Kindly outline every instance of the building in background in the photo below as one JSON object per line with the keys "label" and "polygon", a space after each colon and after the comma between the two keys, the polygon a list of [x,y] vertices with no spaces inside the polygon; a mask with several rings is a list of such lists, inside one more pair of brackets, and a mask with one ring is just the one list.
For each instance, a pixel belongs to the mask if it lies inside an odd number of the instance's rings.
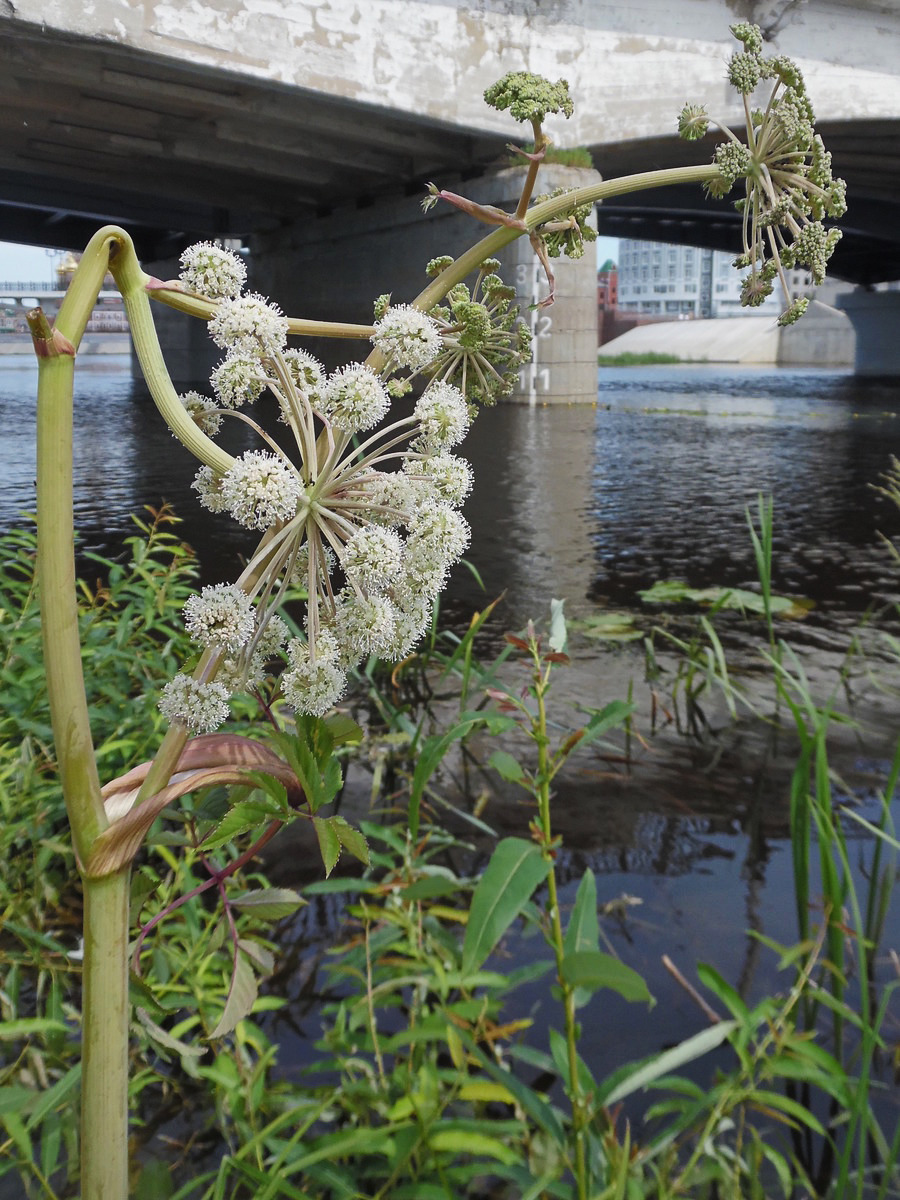
{"label": "building in background", "polygon": [[[28,312],[39,306],[53,323],[78,264],[80,256],[69,253],[62,256],[54,270],[55,279],[47,282],[9,280],[0,282],[0,355],[32,353],[31,337],[26,319]],[[80,346],[79,353],[127,353],[130,348],[129,328],[123,302],[111,276],[107,274],[86,328],[86,337]]]}
{"label": "building in background", "polygon": [[[734,269],[735,254],[703,248],[623,239],[620,243],[618,267],[618,309],[624,313],[634,313],[659,319],[721,318],[739,316],[776,318],[784,308],[784,300],[777,281],[772,295],[760,306],[752,308],[741,306],[741,278],[747,272]],[[794,295],[813,295],[811,280],[806,270],[788,271],[788,280]],[[816,288],[816,298],[829,303],[831,298]],[[835,290],[847,291],[847,285],[835,283]]]}

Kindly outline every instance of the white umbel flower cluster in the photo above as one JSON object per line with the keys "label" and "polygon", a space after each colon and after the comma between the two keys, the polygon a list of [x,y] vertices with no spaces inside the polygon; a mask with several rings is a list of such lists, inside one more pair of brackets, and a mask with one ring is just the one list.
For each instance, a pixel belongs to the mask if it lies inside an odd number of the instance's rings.
{"label": "white umbel flower cluster", "polygon": [[160,711],[170,722],[179,724],[195,733],[209,733],[218,728],[229,715],[229,692],[220,681],[201,682],[181,672],[165,685],[159,704]]}
{"label": "white umbel flower cluster", "polygon": [[203,587],[201,594],[190,597],[184,607],[185,626],[190,636],[204,646],[216,646],[232,654],[240,650],[249,643],[253,636],[256,624],[253,604],[245,592],[233,585],[222,584]]}
{"label": "white umbel flower cluster", "polygon": [[465,436],[470,426],[470,415],[463,395],[456,386],[443,382],[435,382],[425,391],[416,404],[415,415],[421,426],[421,446],[432,451],[439,451],[457,445]]}
{"label": "white umbel flower cluster", "polygon": [[211,375],[211,384],[221,406],[227,409],[237,409],[248,403],[253,403],[261,396],[265,383],[265,376],[261,373],[259,361],[249,356],[236,353],[229,355],[215,367]]}
{"label": "white umbel flower cluster", "polygon": [[210,242],[203,242],[187,248],[180,257],[181,268],[180,279],[187,289],[208,299],[216,300],[235,297],[241,292],[246,280],[246,266],[237,254]]}
{"label": "white umbel flower cluster", "polygon": [[328,380],[322,392],[322,405],[325,413],[335,428],[344,433],[371,430],[386,416],[390,406],[390,397],[380,378],[366,364],[354,364],[339,369]]}
{"label": "white umbel flower cluster", "polygon": [[289,519],[295,514],[303,489],[300,478],[290,465],[276,455],[263,451],[248,451],[236,459],[230,469],[221,478],[220,489],[224,508],[241,524],[252,529],[264,530]]}
{"label": "white umbel flower cluster", "polygon": [[[399,371],[415,374],[441,354],[442,334],[438,323],[410,306],[390,307],[377,323],[373,339],[382,356],[341,367],[331,374],[305,350],[285,348],[287,322],[278,309],[253,294],[221,299],[209,326],[212,338],[228,352],[211,379],[219,408],[193,401],[199,415],[231,413],[256,399],[264,387],[273,394],[296,445],[288,456],[266,435],[269,448],[243,452],[221,475],[201,466],[193,485],[203,505],[265,534],[236,586],[209,586],[185,605],[185,620],[190,634],[204,649],[202,684],[182,675],[166,688],[160,707],[168,717],[196,731],[209,731],[226,716],[229,692],[262,686],[267,661],[282,653],[288,662],[279,680],[283,699],[298,713],[322,715],[339,702],[346,690],[348,672],[371,654],[398,662],[410,654],[432,619],[436,597],[468,543],[470,529],[459,511],[472,486],[470,465],[450,452],[469,428],[470,413],[462,392],[442,379],[432,379],[410,415],[385,424],[391,400],[386,382]],[[305,636],[292,638],[276,612],[287,590],[300,584],[308,594]]]}
{"label": "white umbel flower cluster", "polygon": [[376,323],[372,341],[393,365],[417,371],[433,362],[442,350],[442,342],[439,326],[430,316],[408,305],[390,307],[383,317]]}
{"label": "white umbel flower cluster", "polygon": [[286,345],[288,323],[280,309],[258,294],[251,293],[243,296],[221,301],[217,312],[209,321],[209,333],[216,345],[242,355],[270,357],[280,352]]}
{"label": "white umbel flower cluster", "polygon": [[180,396],[181,402],[187,413],[199,428],[209,437],[213,437],[221,430],[222,416],[215,403],[210,399],[195,391],[190,391]]}

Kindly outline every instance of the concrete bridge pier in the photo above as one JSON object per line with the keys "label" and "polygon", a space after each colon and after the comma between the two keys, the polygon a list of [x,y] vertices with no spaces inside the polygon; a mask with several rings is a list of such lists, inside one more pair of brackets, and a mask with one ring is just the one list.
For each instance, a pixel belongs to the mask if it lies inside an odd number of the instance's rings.
{"label": "concrete bridge pier", "polygon": [[856,335],[855,374],[865,376],[900,375],[900,291],[861,291],[838,296],[838,307],[846,313],[853,325]]}
{"label": "concrete bridge pier", "polygon": [[[374,299],[389,291],[395,303],[408,303],[429,282],[424,269],[430,259],[445,254],[457,257],[490,230],[443,201],[426,215],[421,212],[421,195],[398,201],[338,211],[275,232],[257,235],[251,241],[251,287],[277,301],[291,315],[315,319],[372,323]],[[515,400],[533,403],[594,402],[597,396],[596,267],[592,245],[580,260],[555,259],[556,304],[544,310],[529,307],[548,292],[546,282],[527,238],[522,236],[501,255],[503,280],[516,286],[523,315],[534,333],[534,362],[521,370]],[[514,211],[524,172],[510,168],[457,187],[476,201]],[[365,342],[324,339],[301,343],[330,366],[367,356],[370,346]],[[582,186],[598,178],[596,171],[550,166],[539,177],[539,191]]]}

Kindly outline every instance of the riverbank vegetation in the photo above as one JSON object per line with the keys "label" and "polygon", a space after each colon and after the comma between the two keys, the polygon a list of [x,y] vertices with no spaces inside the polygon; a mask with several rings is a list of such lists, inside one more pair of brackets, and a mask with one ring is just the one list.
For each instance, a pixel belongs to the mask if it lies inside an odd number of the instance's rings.
{"label": "riverbank vegetation", "polygon": [[[884,768],[879,819],[866,823],[844,803],[829,758],[831,729],[849,716],[832,695],[813,697],[771,587],[771,510],[762,504],[751,529],[762,583],[745,609],[767,685],[749,690],[735,680],[716,629],[722,606],[698,614],[692,637],[674,642],[660,621],[667,592],[650,594],[658,632],[648,631],[644,680],[595,709],[572,710],[553,689],[572,648],[562,603],[484,657],[479,648],[496,623],[489,605],[460,636],[434,627],[424,648],[393,672],[372,659],[360,670],[340,721],[305,719],[311,744],[330,738],[338,769],[306,761],[307,783],[331,794],[318,815],[348,813],[366,841],[334,871],[300,888],[306,904],[339,901],[341,916],[321,966],[325,997],[314,1017],[322,1031],[299,1077],[281,1052],[271,1022],[301,1003],[304,964],[290,953],[301,926],[293,888],[311,872],[286,868],[274,841],[269,855],[254,854],[249,809],[278,803],[264,776],[236,804],[217,786],[161,813],[136,864],[131,893],[133,928],[131,1079],[131,1174],[138,1197],[567,1197],[579,1154],[597,1196],[891,1196],[899,1184],[900,1123],[889,1098],[896,1033],[896,928],[889,922],[897,845],[889,814],[900,758]],[[680,983],[697,1005],[696,1031],[679,1044],[631,1065],[624,1045],[619,1069],[600,1077],[577,1049],[585,1023],[596,1024],[615,995],[653,1024],[652,997],[633,964],[613,953],[592,870],[562,902],[554,872],[569,852],[552,825],[552,795],[573,756],[620,755],[654,735],[638,694],[644,686],[693,739],[718,737],[708,718],[723,696],[730,712],[796,729],[797,765],[788,781],[797,939],[787,946],[760,939],[779,982],[769,995],[749,999],[710,962]],[[81,901],[57,783],[41,669],[33,535],[22,531],[0,544],[5,704],[0,741],[0,797],[5,871],[2,877],[0,1175],[30,1197],[77,1194]],[[162,731],[155,696],[188,646],[180,616],[197,568],[170,512],[142,516],[118,561],[90,558],[96,570],[79,585],[79,614],[99,757],[111,776],[143,760]],[[491,790],[520,791],[521,828],[499,837],[491,831]],[[239,728],[260,741],[283,746],[265,703],[247,701]],[[255,971],[234,982],[225,922],[232,922]],[[354,811],[340,807],[349,775],[369,777],[371,804]],[[342,845],[312,832],[301,844],[333,866]],[[504,967],[505,946],[530,934],[533,946],[521,966]],[[225,913],[205,901],[212,878],[232,896]],[[223,1033],[234,1006],[248,1014]]]}
{"label": "riverbank vegetation", "polygon": [[598,366],[605,367],[654,365],[668,365],[677,364],[685,361],[680,356],[668,353],[647,351],[648,352],[625,352],[615,355],[605,355],[601,352],[598,353]]}

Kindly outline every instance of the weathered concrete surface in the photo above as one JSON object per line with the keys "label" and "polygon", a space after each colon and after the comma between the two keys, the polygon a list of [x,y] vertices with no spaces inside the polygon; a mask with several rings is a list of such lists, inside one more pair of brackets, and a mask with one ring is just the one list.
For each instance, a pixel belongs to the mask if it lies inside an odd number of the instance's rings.
{"label": "weathered concrete surface", "polygon": [[705,361],[720,363],[838,366],[853,364],[855,339],[852,325],[844,314],[826,305],[812,301],[806,315],[792,327],[779,328],[774,318],[733,317],[713,320],[708,319],[654,323],[638,327],[605,344],[601,353],[611,356],[626,353],[662,353],[675,355],[686,361]]}
{"label": "weathered concrete surface", "polygon": [[578,144],[649,137],[671,129],[674,107],[689,97],[738,115],[738,103],[724,92],[722,65],[734,46],[727,29],[735,19],[759,20],[778,49],[802,63],[821,118],[897,116],[897,45],[900,38],[900,13],[894,4],[872,0],[823,0],[814,4],[725,0],[645,0],[640,5],[576,0],[465,0],[176,0],[87,0],[7,0],[5,20],[129,46],[155,56],[168,56],[220,69],[483,129],[508,130],[509,120],[484,108],[482,89],[506,70],[523,68],[569,79],[581,103],[565,135]]}
{"label": "weathered concrete surface", "polygon": [[853,366],[856,358],[856,331],[847,314],[827,304],[813,300],[802,319],[780,331],[777,358],[778,365]]}
{"label": "weathered concrete surface", "polygon": [[[375,298],[387,291],[397,303],[411,302],[429,281],[423,269],[430,259],[446,253],[456,258],[491,230],[444,202],[425,215],[418,200],[343,212],[252,239],[252,287],[276,298],[286,312],[305,318],[371,323]],[[530,306],[547,295],[547,283],[526,236],[519,238],[500,255],[504,280],[516,286],[525,319],[533,331],[534,363],[522,369],[516,397],[532,403],[596,400],[596,264],[592,244],[580,260],[555,259],[556,301],[550,308],[536,309]],[[514,210],[521,190],[523,171],[505,170],[473,182],[466,192],[474,201]],[[541,174],[540,190],[581,187],[598,179],[596,171],[550,166]],[[353,354],[365,356],[369,346],[322,340],[307,346],[332,366]]]}
{"label": "weathered concrete surface", "polygon": [[838,297],[837,303],[850,319],[856,333],[856,352],[854,366],[856,374],[874,376],[889,375],[896,378],[900,373],[900,291],[866,291],[858,290]]}

